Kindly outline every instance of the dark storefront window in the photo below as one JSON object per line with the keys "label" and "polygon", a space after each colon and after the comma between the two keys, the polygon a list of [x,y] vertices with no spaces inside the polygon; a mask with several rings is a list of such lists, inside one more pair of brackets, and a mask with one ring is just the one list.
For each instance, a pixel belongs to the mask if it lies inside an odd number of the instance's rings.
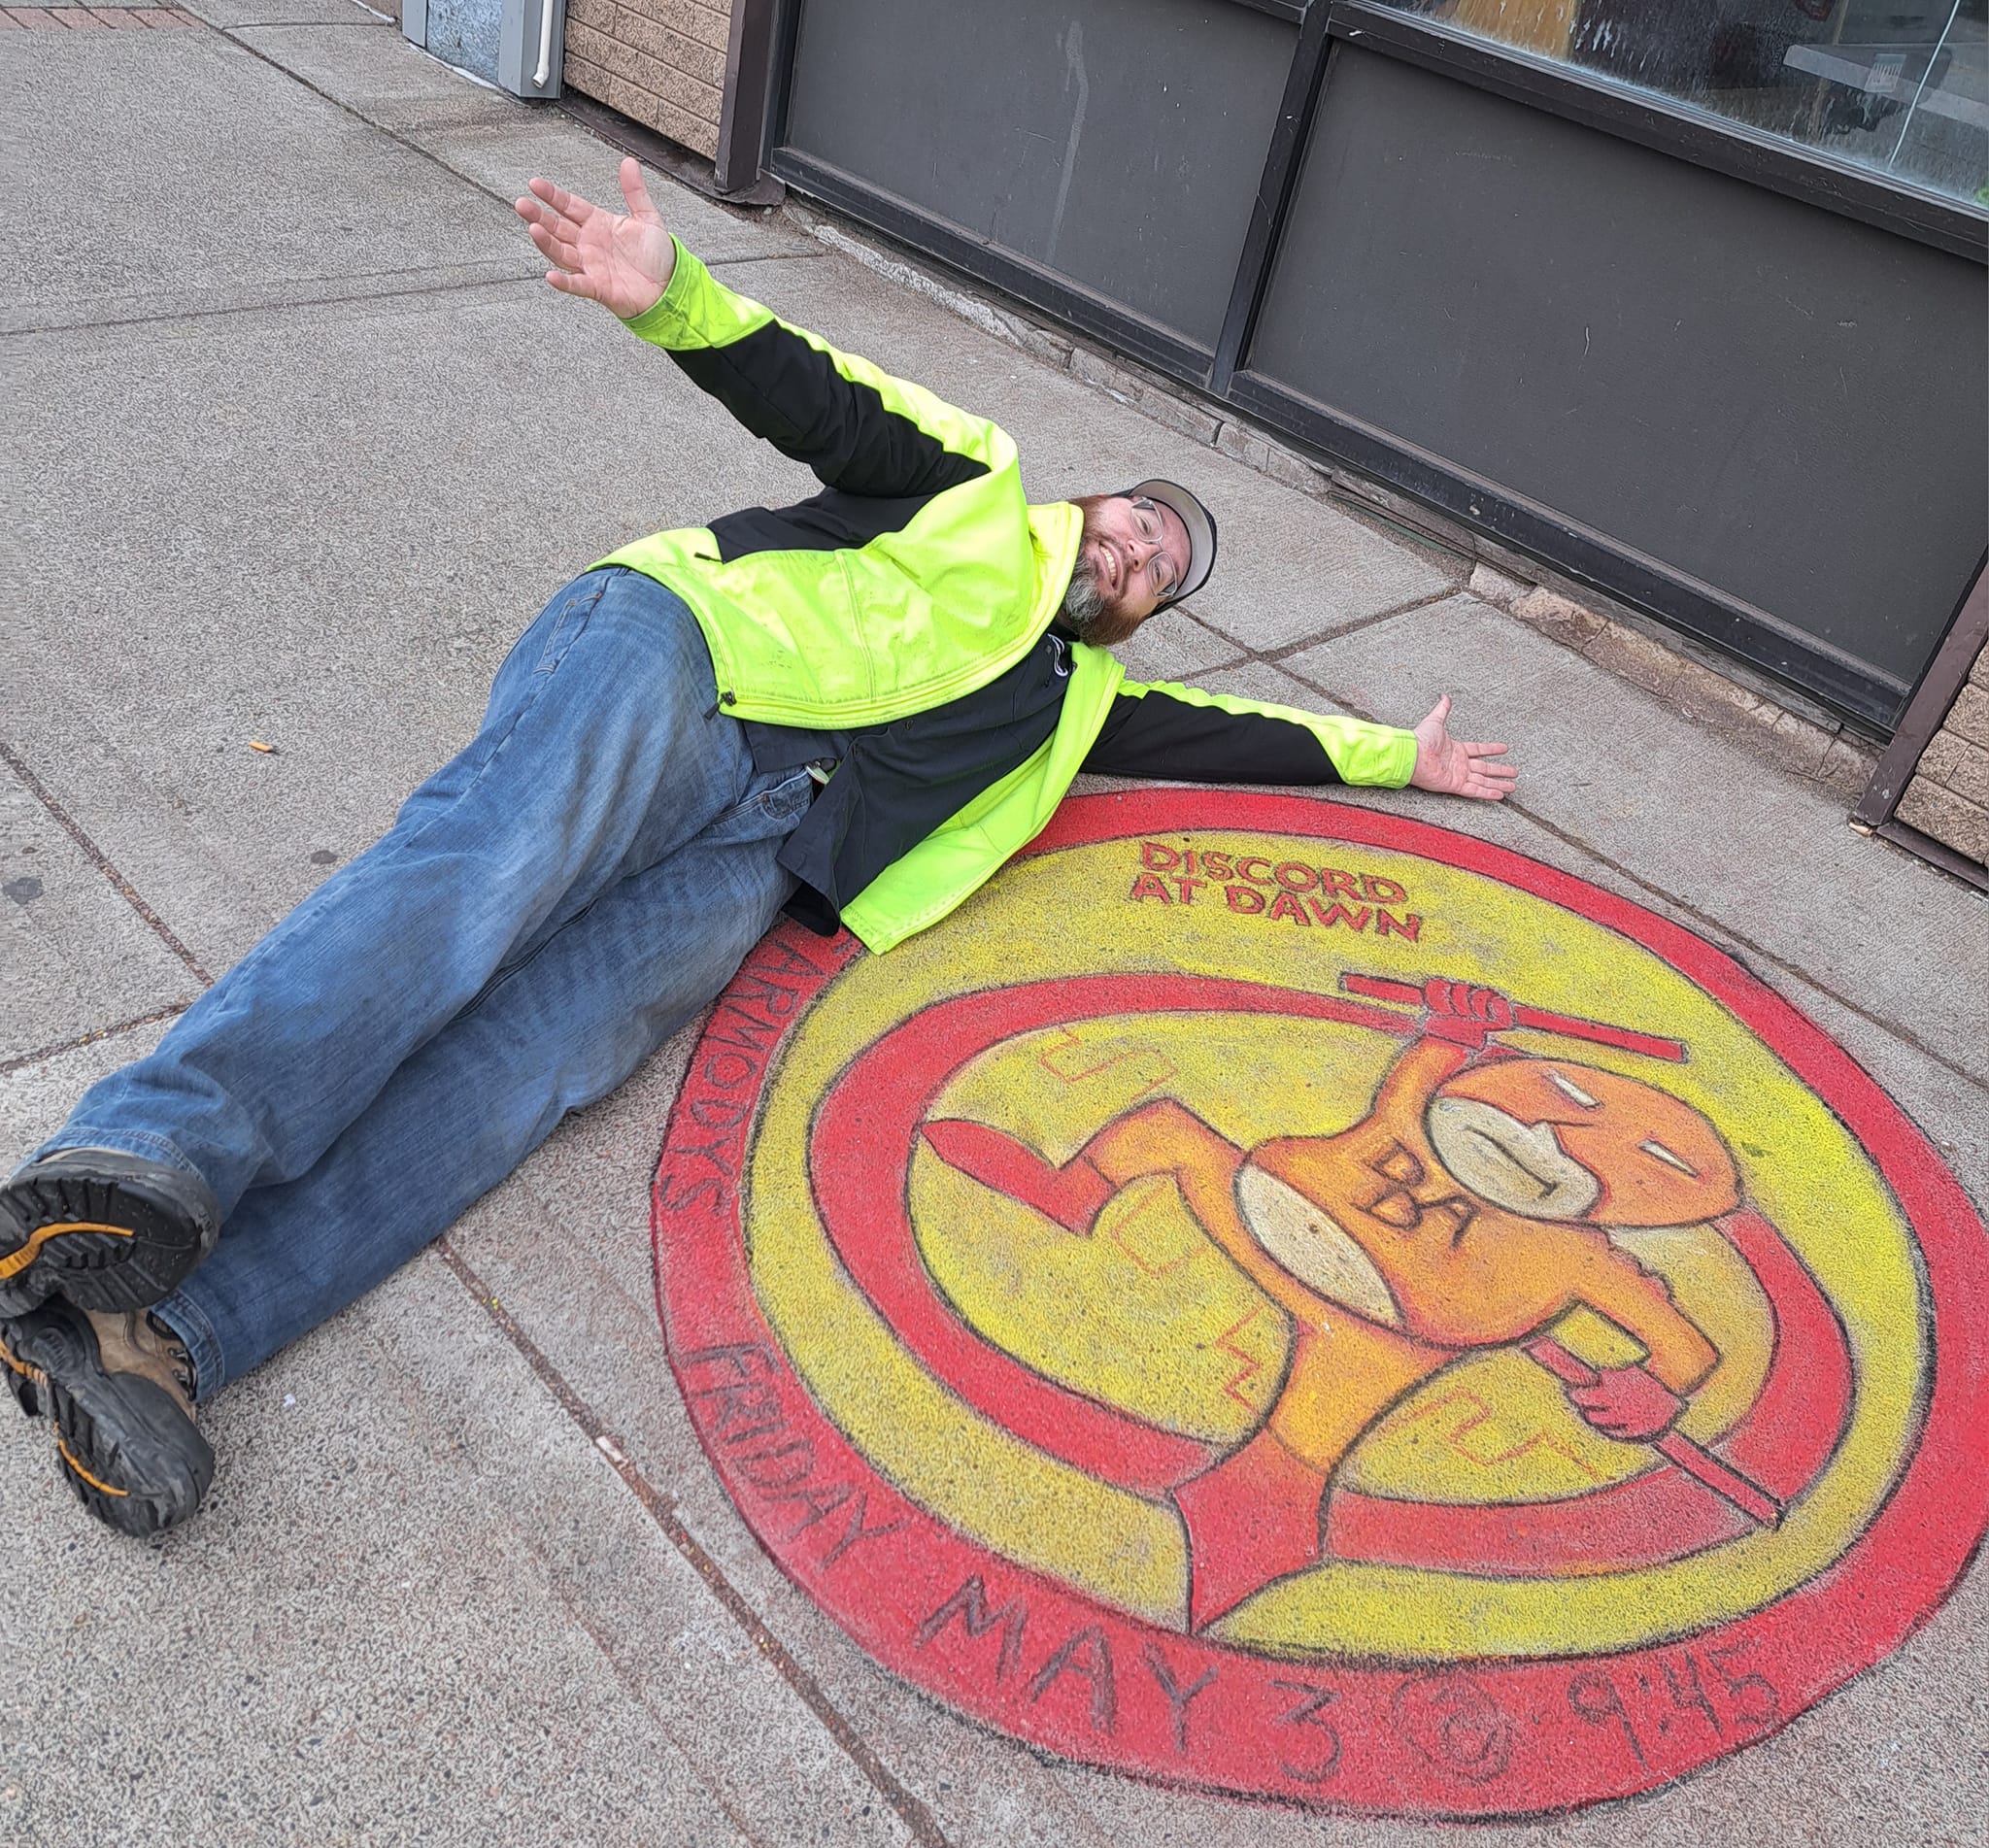
{"label": "dark storefront window", "polygon": [[1647,90],[1983,209],[1989,209],[1989,0],[1382,0],[1401,12],[1424,15],[1467,34]]}

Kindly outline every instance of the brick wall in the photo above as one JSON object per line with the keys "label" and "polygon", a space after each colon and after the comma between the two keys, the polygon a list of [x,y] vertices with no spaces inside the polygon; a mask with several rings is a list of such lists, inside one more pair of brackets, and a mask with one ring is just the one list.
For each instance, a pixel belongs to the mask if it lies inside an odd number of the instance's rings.
{"label": "brick wall", "polygon": [[592,97],[707,157],[716,156],[731,0],[568,0],[564,41],[563,82],[569,87]]}
{"label": "brick wall", "polygon": [[1989,649],[1984,649],[1939,730],[1928,746],[1898,806],[1898,819],[1977,861],[1989,863]]}

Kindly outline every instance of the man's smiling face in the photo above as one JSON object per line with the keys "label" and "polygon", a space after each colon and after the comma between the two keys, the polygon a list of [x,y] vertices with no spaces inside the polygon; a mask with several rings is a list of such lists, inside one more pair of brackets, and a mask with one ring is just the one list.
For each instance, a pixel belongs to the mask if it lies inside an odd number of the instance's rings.
{"label": "man's smiling face", "polygon": [[1183,582],[1190,565],[1191,544],[1188,530],[1174,510],[1144,496],[1088,496],[1077,501],[1083,515],[1083,532],[1064,610],[1065,621],[1086,640],[1105,646],[1127,638]]}

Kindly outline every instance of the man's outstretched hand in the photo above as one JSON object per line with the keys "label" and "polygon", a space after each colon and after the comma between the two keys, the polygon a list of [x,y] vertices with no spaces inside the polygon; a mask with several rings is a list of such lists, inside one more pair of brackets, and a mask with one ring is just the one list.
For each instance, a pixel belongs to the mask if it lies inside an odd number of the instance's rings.
{"label": "man's outstretched hand", "polygon": [[1505,743],[1468,742],[1451,737],[1446,727],[1452,701],[1447,693],[1440,697],[1429,715],[1412,729],[1418,751],[1410,784],[1418,789],[1486,800],[1500,800],[1512,790],[1518,773],[1513,766],[1496,760],[1507,751]]}
{"label": "man's outstretched hand", "polygon": [[675,244],[649,197],[638,162],[624,157],[620,167],[620,185],[629,212],[624,216],[594,205],[583,197],[534,176],[528,183],[531,197],[520,197],[514,204],[537,250],[553,266],[545,280],[556,289],[597,301],[622,319],[634,319],[655,305],[667,286],[675,266]]}

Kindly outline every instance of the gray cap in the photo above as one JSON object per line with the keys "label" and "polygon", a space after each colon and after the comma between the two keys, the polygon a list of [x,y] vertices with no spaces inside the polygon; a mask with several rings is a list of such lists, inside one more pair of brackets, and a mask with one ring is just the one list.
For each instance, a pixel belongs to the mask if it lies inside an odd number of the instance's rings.
{"label": "gray cap", "polygon": [[1129,499],[1143,496],[1169,508],[1181,519],[1190,540],[1190,561],[1179,587],[1156,608],[1165,608],[1198,591],[1212,572],[1217,551],[1217,529],[1213,518],[1196,495],[1177,484],[1162,479],[1148,480],[1123,491]]}

